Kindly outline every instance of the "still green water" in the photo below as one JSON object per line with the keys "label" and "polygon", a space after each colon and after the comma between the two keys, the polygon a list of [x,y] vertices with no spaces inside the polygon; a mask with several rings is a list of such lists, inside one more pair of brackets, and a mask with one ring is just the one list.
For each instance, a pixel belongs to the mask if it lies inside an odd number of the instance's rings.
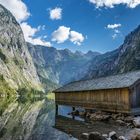
{"label": "still green water", "polygon": [[18,98],[16,97],[10,97],[12,98],[5,97],[1,97],[0,100],[0,140],[67,140],[72,139],[66,134],[54,128],[53,127],[55,123],[55,107],[54,100],[46,98],[47,97],[40,97],[26,98],[19,96]]}

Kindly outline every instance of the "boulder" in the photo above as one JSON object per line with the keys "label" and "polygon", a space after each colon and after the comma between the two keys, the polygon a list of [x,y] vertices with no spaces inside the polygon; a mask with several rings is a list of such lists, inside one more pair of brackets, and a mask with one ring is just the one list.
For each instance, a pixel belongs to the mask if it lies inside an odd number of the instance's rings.
{"label": "boulder", "polygon": [[90,112],[86,112],[86,118],[90,118],[91,114]]}
{"label": "boulder", "polygon": [[140,140],[140,134],[138,134],[135,138],[134,140]]}
{"label": "boulder", "polygon": [[113,131],[109,133],[109,138],[111,138],[111,140],[118,140],[118,139],[117,135],[115,131]]}
{"label": "boulder", "polygon": [[80,140],[88,140],[89,138],[89,134],[87,133],[82,133],[81,138],[80,136]]}
{"label": "boulder", "polygon": [[118,114],[112,114],[111,117],[115,120],[116,120],[122,116],[122,114],[120,113],[116,113]]}
{"label": "boulder", "polygon": [[133,124],[136,128],[140,128],[140,117],[135,117],[133,120]]}
{"label": "boulder", "polygon": [[124,121],[120,120],[116,120],[117,123],[122,126],[125,126],[126,124]]}
{"label": "boulder", "polygon": [[98,132],[91,132],[89,135],[89,140],[105,140],[105,138]]}
{"label": "boulder", "polygon": [[138,135],[134,135],[128,140],[140,140],[140,134],[136,134]]}
{"label": "boulder", "polygon": [[85,112],[79,112],[79,116],[83,117],[87,114]]}
{"label": "boulder", "polygon": [[127,136],[126,134],[126,139],[129,140],[140,140],[140,129],[135,128],[135,129],[132,130],[128,132]]}
{"label": "boulder", "polygon": [[126,117],[125,117],[124,121],[127,123],[132,123],[134,118],[132,116],[128,116]]}
{"label": "boulder", "polygon": [[102,134],[102,138],[103,137],[107,139],[108,138],[108,134]]}
{"label": "boulder", "polygon": [[110,119],[110,115],[104,114],[94,113],[90,115],[90,119],[94,121],[108,121]]}
{"label": "boulder", "polygon": [[119,136],[118,140],[128,140],[123,136]]}
{"label": "boulder", "polygon": [[118,116],[118,114],[113,114],[111,115],[112,119],[116,120]]}

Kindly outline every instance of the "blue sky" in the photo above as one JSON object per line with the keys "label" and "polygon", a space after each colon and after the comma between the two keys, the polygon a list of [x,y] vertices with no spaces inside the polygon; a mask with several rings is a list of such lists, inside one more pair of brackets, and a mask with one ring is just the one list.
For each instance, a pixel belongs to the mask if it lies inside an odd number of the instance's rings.
{"label": "blue sky", "polygon": [[[11,5],[15,4],[15,7],[20,7],[20,3],[22,5],[22,9],[19,9],[18,13],[14,12],[13,8],[10,7],[10,2],[7,7],[17,17],[23,9],[24,17],[20,19],[19,16],[17,19],[21,25],[24,31],[26,40],[31,42],[35,44],[38,42],[41,44],[50,43],[54,47],[61,49],[67,48],[73,51],[78,50],[85,52],[90,50],[94,51],[105,52],[113,50],[118,47],[122,44],[125,37],[128,33],[136,28],[140,23],[140,17],[139,19],[140,11],[140,1],[138,0],[133,1],[129,0],[114,0],[106,2],[105,0],[101,0],[101,2],[94,0],[26,0],[22,1],[16,5],[13,1],[18,1],[16,0],[11,0],[11,4]],[[54,17],[50,17],[51,11],[55,9],[57,13]],[[6,0],[0,0],[0,4],[1,3],[6,5]]]}

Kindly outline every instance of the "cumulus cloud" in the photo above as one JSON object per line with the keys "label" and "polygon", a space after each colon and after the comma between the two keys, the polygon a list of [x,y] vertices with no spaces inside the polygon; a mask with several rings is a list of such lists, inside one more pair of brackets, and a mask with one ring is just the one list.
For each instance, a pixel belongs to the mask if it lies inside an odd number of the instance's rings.
{"label": "cumulus cloud", "polygon": [[118,37],[121,32],[120,31],[118,28],[122,26],[120,23],[118,24],[109,24],[104,28],[109,29],[111,29],[113,32],[112,38],[115,39]]}
{"label": "cumulus cloud", "polygon": [[120,25],[122,24],[108,24],[107,27],[109,29],[114,29],[122,26]]}
{"label": "cumulus cloud", "polygon": [[22,24],[21,22],[21,27],[23,31],[24,35],[26,41],[31,43],[35,45],[42,45],[46,46],[51,47],[51,43],[44,40],[40,37],[38,37],[34,38],[34,37],[36,34],[36,33],[40,31],[41,28],[42,30],[42,27],[40,26],[36,28],[32,28],[27,22],[23,22]]}
{"label": "cumulus cloud", "polygon": [[30,12],[29,14],[27,7],[22,1],[23,0],[0,0],[0,4],[1,4],[6,7],[9,11],[12,11],[10,12],[14,15],[18,22],[20,22],[25,20],[30,16]]}
{"label": "cumulus cloud", "polygon": [[84,36],[80,33],[75,31],[71,31],[71,29],[69,27],[61,26],[59,28],[52,33],[52,41],[54,41],[58,43],[62,43],[66,41],[67,40],[69,40],[73,43],[77,45],[81,45],[81,44],[84,40]]}
{"label": "cumulus cloud", "polygon": [[36,38],[33,38],[35,39],[31,38],[30,42],[35,45],[40,45],[48,47],[51,47],[52,46],[51,42],[48,42],[44,40],[40,37]]}
{"label": "cumulus cloud", "polygon": [[107,7],[112,8],[116,5],[117,5],[121,4],[126,5],[130,8],[134,8],[140,4],[140,0],[90,0],[88,1],[96,5],[97,8],[102,7]]}
{"label": "cumulus cloud", "polygon": [[59,28],[52,33],[52,41],[56,41],[58,43],[62,43],[66,41],[68,38],[69,40],[70,28],[69,27],[61,26]]}
{"label": "cumulus cloud", "polygon": [[54,20],[58,20],[62,18],[62,9],[57,7],[55,8],[50,10],[50,19]]}
{"label": "cumulus cloud", "polygon": [[70,31],[70,41],[77,45],[81,45],[81,44],[84,40],[84,36],[80,33],[75,31]]}

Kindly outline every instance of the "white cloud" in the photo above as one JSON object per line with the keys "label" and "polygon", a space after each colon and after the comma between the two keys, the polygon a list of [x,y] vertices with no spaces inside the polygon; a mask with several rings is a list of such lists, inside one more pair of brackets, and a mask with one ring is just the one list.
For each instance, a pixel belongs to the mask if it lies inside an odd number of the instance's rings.
{"label": "white cloud", "polygon": [[131,0],[131,1],[128,6],[132,8],[134,8],[140,4],[140,0]]}
{"label": "white cloud", "polygon": [[59,28],[52,33],[52,41],[56,41],[58,43],[62,43],[67,40],[69,39],[70,29],[69,27],[61,26]]}
{"label": "white cloud", "polygon": [[119,36],[121,32],[118,28],[122,26],[121,24],[108,24],[107,27],[104,28],[111,29],[112,32],[113,30],[113,33],[112,38],[115,39]]}
{"label": "white cloud", "polygon": [[16,18],[18,22],[24,21],[30,16],[30,12],[29,14],[27,7],[22,1],[23,0],[0,0],[0,4],[1,4],[6,7],[10,12],[11,10],[11,12]]}
{"label": "white cloud", "polygon": [[38,30],[45,30],[46,26],[44,25],[39,25],[38,28]]}
{"label": "white cloud", "polygon": [[116,39],[118,35],[116,33],[111,36],[113,37],[111,38]]}
{"label": "white cloud", "polygon": [[96,5],[97,8],[102,7],[107,7],[112,8],[116,5],[117,5],[121,4],[126,5],[130,8],[134,8],[140,4],[140,0],[90,0],[88,1]]}
{"label": "white cloud", "polygon": [[122,24],[108,24],[107,27],[109,29],[114,29],[122,26],[120,25]]}
{"label": "white cloud", "polygon": [[119,33],[121,32],[117,29],[115,29],[114,31],[115,33]]}
{"label": "white cloud", "polygon": [[27,24],[29,23],[24,22],[22,24],[21,22],[21,27],[23,31],[25,39],[26,40],[27,40],[28,42],[29,38],[33,37],[38,30],[37,28],[33,28],[29,25]]}
{"label": "white cloud", "polygon": [[34,38],[34,40],[32,37],[30,42],[35,45],[40,45],[50,47],[53,45],[51,43],[44,40],[41,40],[43,39],[39,37],[38,38]]}
{"label": "white cloud", "polygon": [[57,7],[55,8],[50,10],[50,19],[54,20],[58,20],[62,18],[62,9]]}
{"label": "white cloud", "polygon": [[70,31],[70,41],[77,45],[81,45],[81,44],[84,40],[84,36],[80,33],[75,31]]}
{"label": "white cloud", "polygon": [[43,28],[40,26],[36,28],[32,28],[29,24],[28,26],[28,23],[24,22],[22,24],[21,22],[21,27],[23,31],[24,35],[26,41],[31,43],[35,45],[42,45],[46,46],[51,47],[51,43],[44,40],[40,37],[38,37],[34,38],[34,37],[38,31],[41,31],[39,30]]}
{"label": "white cloud", "polygon": [[77,45],[81,45],[81,44],[84,40],[84,36],[80,33],[75,31],[71,31],[71,29],[69,27],[61,26],[59,28],[52,33],[52,41],[54,41],[58,43],[62,43],[68,40],[69,40],[73,43]]}

